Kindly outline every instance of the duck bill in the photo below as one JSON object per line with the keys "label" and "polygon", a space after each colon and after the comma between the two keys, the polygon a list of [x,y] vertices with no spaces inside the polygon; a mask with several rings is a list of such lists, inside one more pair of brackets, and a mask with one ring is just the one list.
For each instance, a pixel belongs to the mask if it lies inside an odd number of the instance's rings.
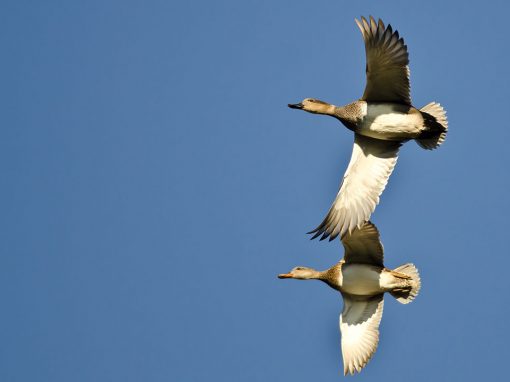
{"label": "duck bill", "polygon": [[303,104],[301,103],[297,103],[299,104],[288,104],[288,107],[294,109],[303,109]]}
{"label": "duck bill", "polygon": [[293,275],[289,273],[285,274],[279,274],[278,277],[280,279],[293,278]]}

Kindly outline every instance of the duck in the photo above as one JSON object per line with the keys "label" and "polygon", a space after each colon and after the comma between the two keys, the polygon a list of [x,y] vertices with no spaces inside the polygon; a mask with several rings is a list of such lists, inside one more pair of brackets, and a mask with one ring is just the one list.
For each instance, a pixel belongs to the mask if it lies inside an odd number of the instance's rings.
{"label": "duck", "polygon": [[330,241],[351,231],[368,220],[378,204],[381,195],[396,164],[401,144],[413,139],[424,149],[431,150],[437,148],[444,142],[448,129],[448,123],[445,109],[438,103],[432,102],[419,109],[412,106],[410,94],[410,81],[409,58],[407,47],[397,30],[393,31],[391,25],[386,26],[380,18],[377,22],[371,15],[368,20],[364,17],[355,21],[361,32],[365,44],[366,58],[366,87],[360,99],[343,106],[336,106],[314,98],[305,98],[301,103],[287,105],[291,108],[333,117],[354,133],[354,143],[350,160],[334,202],[320,225],[308,233],[323,240],[329,237]]}
{"label": "duck", "polygon": [[339,322],[341,337],[341,347],[344,369],[344,375],[359,373],[367,364],[377,349],[379,338],[379,327],[383,312],[384,302],[384,294],[389,293],[402,304],[407,304],[414,300],[421,288],[421,282],[419,273],[416,267],[411,263],[404,264],[392,270],[385,267],[383,262],[384,252],[377,227],[372,222],[365,222],[360,228],[356,228],[351,234],[343,236],[341,240],[344,248],[344,256],[342,260],[325,271],[318,271],[312,268],[301,266],[293,268],[290,272],[277,275],[281,279],[314,280],[323,281],[332,288],[340,292],[343,298],[343,309],[340,315]]}

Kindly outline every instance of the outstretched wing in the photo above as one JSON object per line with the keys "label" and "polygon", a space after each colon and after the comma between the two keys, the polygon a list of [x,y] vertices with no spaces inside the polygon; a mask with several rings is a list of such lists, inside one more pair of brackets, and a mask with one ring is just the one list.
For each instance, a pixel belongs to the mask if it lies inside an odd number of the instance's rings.
{"label": "outstretched wing", "polygon": [[362,34],[365,43],[366,57],[366,73],[367,81],[364,93],[361,99],[372,102],[391,102],[411,105],[409,77],[410,73],[408,65],[409,61],[407,47],[397,31],[393,32],[391,25],[388,25],[386,29],[381,19],[377,23],[371,15],[368,21],[363,17],[359,20],[355,20]]}
{"label": "outstretched wing", "polygon": [[344,307],[340,317],[341,344],[344,368],[344,376],[348,373],[353,374],[360,371],[368,362],[376,350],[379,340],[379,326],[382,316],[384,303],[383,294],[370,297],[355,297],[343,293]]}
{"label": "outstretched wing", "polygon": [[372,222],[365,222],[359,229],[355,229],[350,235],[344,235],[342,238],[342,242],[345,249],[344,259],[346,263],[368,264],[383,267],[383,248],[377,228]]}
{"label": "outstretched wing", "polygon": [[314,233],[313,239],[321,235],[321,241],[329,236],[331,240],[352,230],[367,221],[374,210],[379,201],[379,197],[384,189],[396,163],[401,142],[379,140],[355,134],[353,150],[350,162],[344,175],[342,184],[335,200],[323,222],[314,230],[308,233]]}

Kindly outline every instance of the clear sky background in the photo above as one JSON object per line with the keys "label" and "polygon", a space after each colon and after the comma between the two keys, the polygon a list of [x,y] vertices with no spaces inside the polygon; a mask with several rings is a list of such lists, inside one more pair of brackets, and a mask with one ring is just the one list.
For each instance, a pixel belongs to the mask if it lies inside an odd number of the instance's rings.
{"label": "clear sky background", "polygon": [[412,2],[408,0],[162,1],[4,1],[0,4],[1,88],[0,170],[2,175],[0,226],[0,381],[335,381],[343,379],[338,318],[342,305],[340,295],[322,283],[277,280],[276,275],[300,264],[325,269],[339,260],[344,252],[338,242],[309,241],[305,233],[319,224],[331,204],[351,154],[353,134],[334,119],[288,109],[286,105],[311,96],[340,105],[359,98],[365,85],[364,45],[353,18],[371,14],[393,25],[405,39],[410,51],[413,104],[420,107],[435,99],[448,110],[450,131],[444,146],[431,153],[411,142],[406,144],[372,221],[378,225],[385,248],[388,268],[413,261],[422,274],[422,291],[413,304],[403,306],[387,295],[378,351],[357,381],[506,380],[508,357],[509,278],[508,227],[510,173],[508,156],[510,139],[509,102],[508,1],[443,1]]}

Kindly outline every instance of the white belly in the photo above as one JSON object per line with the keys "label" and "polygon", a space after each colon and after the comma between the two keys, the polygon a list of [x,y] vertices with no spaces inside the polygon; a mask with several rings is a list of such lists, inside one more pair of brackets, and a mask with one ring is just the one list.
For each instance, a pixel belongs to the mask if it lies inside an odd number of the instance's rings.
{"label": "white belly", "polygon": [[360,125],[360,134],[374,138],[386,140],[404,140],[416,138],[423,128],[423,118],[421,114],[418,110],[401,105],[383,104],[369,104],[367,107],[367,112]]}
{"label": "white belly", "polygon": [[365,296],[378,294],[385,291],[381,288],[380,280],[382,268],[363,264],[343,264],[341,272],[342,276],[341,291],[347,293],[355,295],[361,295]]}

